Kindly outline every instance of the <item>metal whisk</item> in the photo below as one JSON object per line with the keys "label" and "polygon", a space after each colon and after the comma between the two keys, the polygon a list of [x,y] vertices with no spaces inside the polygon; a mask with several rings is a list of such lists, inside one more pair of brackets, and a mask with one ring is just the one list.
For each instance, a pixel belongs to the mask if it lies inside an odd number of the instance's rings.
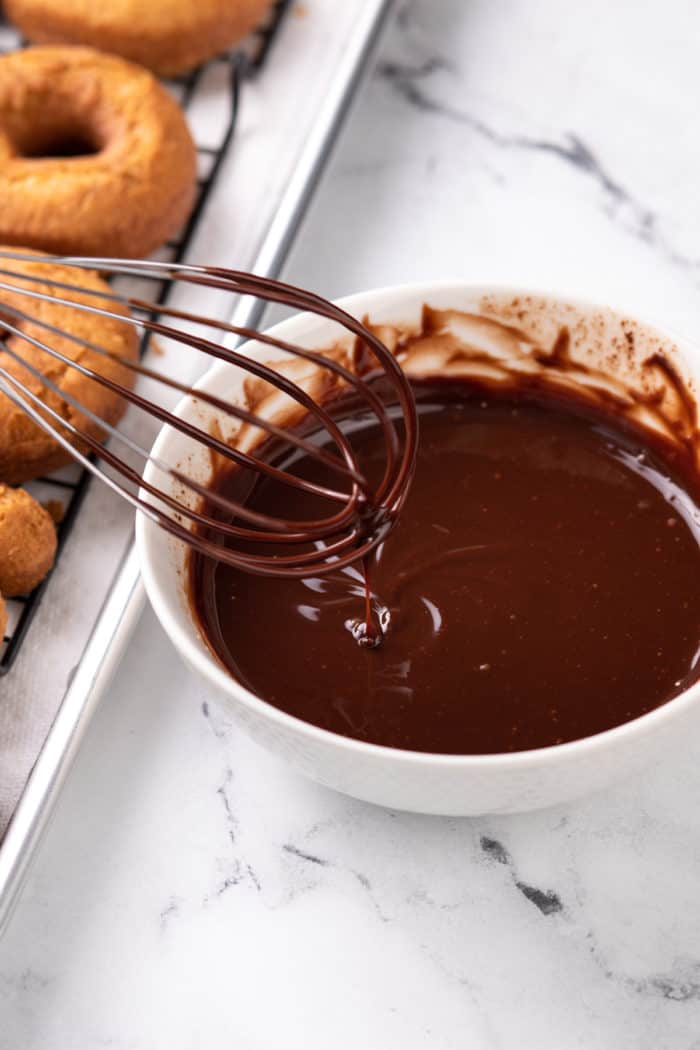
{"label": "metal whisk", "polygon": [[[411,388],[394,355],[369,328],[331,302],[287,284],[224,268],[117,259],[39,256],[20,251],[0,250],[0,390],[73,458],[149,518],[198,551],[249,572],[265,575],[305,576],[335,571],[369,554],[388,534],[406,497],[415,461],[417,438],[416,408]],[[214,492],[179,466],[166,463],[65,390],[48,374],[53,363],[76,372],[238,467],[247,468],[335,503],[334,511],[311,521],[282,521]],[[325,448],[294,430],[283,428],[238,404],[224,400],[144,364],[119,355],[72,331],[56,326],[43,316],[42,305],[48,302],[79,313],[112,319],[145,333],[154,333],[243,370],[293,399],[329,438]],[[335,321],[355,339],[366,365],[358,373],[335,358],[254,330],[140,298],[52,278],[43,267],[48,263],[112,277],[151,278],[216,289],[232,296],[254,296],[267,303],[277,303]],[[338,482],[332,486],[314,483],[220,438],[215,427],[206,430],[136,390],[56,348],[66,338],[78,351],[89,350],[119,363],[133,380],[141,377],[204,403],[210,408],[323,462]],[[353,391],[377,420],[385,439],[386,459],[382,480],[373,490],[366,481],[346,433],[325,406],[279,370],[223,343],[233,337],[240,343],[251,339],[329,370],[342,387]],[[150,483],[115,450],[120,443],[187,491],[191,499],[174,497],[172,487]],[[387,387],[402,416],[401,437],[388,409]],[[8,368],[9,357],[42,386],[40,391]],[[48,354],[42,367],[24,357],[22,346]],[[90,420],[100,431],[95,438],[79,420]],[[77,421],[67,418],[64,405],[79,413]],[[106,448],[99,439],[102,435],[113,439]],[[389,381],[380,386],[374,382],[380,376]]]}

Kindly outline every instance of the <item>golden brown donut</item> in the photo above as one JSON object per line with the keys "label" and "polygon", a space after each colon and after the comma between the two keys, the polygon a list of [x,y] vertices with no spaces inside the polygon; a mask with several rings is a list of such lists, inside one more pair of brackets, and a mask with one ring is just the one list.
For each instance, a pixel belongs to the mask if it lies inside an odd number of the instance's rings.
{"label": "golden brown donut", "polygon": [[7,598],[28,593],[42,581],[52,567],[56,551],[56,534],[52,519],[45,509],[23,489],[13,489],[0,484],[0,593]]}
{"label": "golden brown donut", "polygon": [[1,594],[0,596],[0,642],[4,636],[7,625],[7,607]]}
{"label": "golden brown donut", "polygon": [[[180,229],[190,212],[196,187],[196,151],[179,106],[149,72],[122,60],[84,47],[35,47],[0,56],[0,242],[33,247],[56,253],[137,257],[148,254]],[[95,3],[96,10],[109,8],[105,3]]]}
{"label": "golden brown donut", "polygon": [[244,36],[260,22],[271,5],[270,0],[101,0],[5,0],[5,15],[19,27],[28,39],[38,43],[74,43],[88,45],[119,55],[148,67],[162,75],[174,75],[187,70],[225,50]]}
{"label": "golden brown donut", "polygon": [[[101,437],[98,426],[46,388],[6,351],[15,350],[26,361],[48,373],[61,390],[68,392],[111,424],[118,422],[125,408],[124,399],[67,365],[54,359],[16,335],[4,336],[0,325],[0,365],[27,385],[64,418],[84,428],[91,436]],[[5,396],[0,395],[0,481],[13,484],[43,475],[70,461],[70,456]],[[138,336],[133,327],[116,319],[100,317],[68,307],[29,299],[19,293],[0,290],[0,316],[12,320],[7,307],[23,310],[74,335],[87,339],[111,352],[135,361],[138,356]],[[84,348],[66,338],[50,335],[36,322],[17,321],[17,326],[28,335],[41,339],[63,354],[126,386],[133,386],[133,372],[113,359]],[[4,258],[0,263],[3,268],[73,283],[85,288],[105,291],[109,288],[96,273],[81,271],[51,262],[11,262]],[[128,311],[118,303],[107,303],[86,295],[72,294],[73,300],[107,306],[115,312],[128,316]],[[39,283],[30,287],[35,290],[50,292],[50,285]]]}

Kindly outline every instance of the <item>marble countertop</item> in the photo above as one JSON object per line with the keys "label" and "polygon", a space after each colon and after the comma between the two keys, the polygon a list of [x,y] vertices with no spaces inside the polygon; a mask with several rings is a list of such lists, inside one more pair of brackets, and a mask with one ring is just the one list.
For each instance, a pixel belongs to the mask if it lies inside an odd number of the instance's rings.
{"label": "marble countertop", "polygon": [[[700,742],[689,739],[670,760],[600,796],[541,813],[488,819],[436,819],[386,811],[336,795],[295,775],[233,728],[197,680],[188,677],[148,609],[91,727],[0,953],[0,1050],[317,1050],[462,1050],[698,1050],[700,1044]],[[287,268],[287,276],[330,296],[404,280],[445,277],[556,288],[625,305],[693,338],[700,321],[700,133],[698,126],[700,15],[692,0],[572,4],[543,0],[411,0],[401,3]]]}

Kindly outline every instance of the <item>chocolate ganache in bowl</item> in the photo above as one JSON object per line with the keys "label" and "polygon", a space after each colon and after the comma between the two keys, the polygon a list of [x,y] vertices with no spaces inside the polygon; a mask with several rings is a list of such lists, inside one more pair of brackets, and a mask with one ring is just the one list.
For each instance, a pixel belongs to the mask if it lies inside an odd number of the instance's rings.
{"label": "chocolate ganache in bowl", "polygon": [[[371,292],[341,304],[365,319],[398,359],[414,387],[420,422],[418,456],[411,489],[396,526],[366,562],[372,607],[367,621],[362,564],[297,580],[255,576],[182,550],[140,522],[139,537],[147,586],[157,612],[184,655],[215,685],[258,738],[322,782],[375,802],[428,812],[467,813],[531,808],[583,794],[656,757],[675,729],[695,708],[700,632],[700,490],[693,354],[643,323],[602,308],[531,294],[434,286]],[[278,365],[322,401],[347,432],[366,478],[377,483],[384,462],[381,430],[339,379],[296,359]],[[322,497],[203,458],[197,469],[213,491],[238,499],[260,512],[293,520],[312,519],[327,510]],[[223,368],[202,383],[237,384],[246,407],[309,436],[314,432],[299,408],[260,380],[242,379]],[[332,354],[358,373],[368,369],[363,348],[317,319],[298,317],[277,326],[283,337]],[[225,438],[319,484],[328,482],[327,467],[296,449],[276,444],[245,424]],[[172,435],[165,435],[169,454],[186,454]],[[182,410],[207,415],[202,405],[184,404]]]}

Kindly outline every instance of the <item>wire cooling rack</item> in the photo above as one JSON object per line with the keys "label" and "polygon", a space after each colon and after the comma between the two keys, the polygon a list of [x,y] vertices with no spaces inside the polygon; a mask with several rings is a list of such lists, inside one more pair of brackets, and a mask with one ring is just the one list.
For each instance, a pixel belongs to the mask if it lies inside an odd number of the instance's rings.
{"label": "wire cooling rack", "polygon": [[[241,46],[217,57],[187,74],[165,82],[185,111],[197,147],[198,169],[196,201],[187,223],[177,238],[167,242],[155,257],[168,261],[179,262],[184,258],[218,175],[223,160],[235,132],[239,95],[243,83],[258,73],[264,66],[280,25],[293,0],[278,0],[272,7],[268,20],[249,36]],[[57,528],[58,544],[57,561],[78,514],[90,480],[90,473],[77,467],[68,467],[63,470],[32,483],[27,487],[40,502],[61,508],[61,521]],[[7,602],[8,621],[5,635],[0,645],[0,676],[7,674],[18,655],[48,582],[48,578],[30,594]],[[198,128],[197,102],[202,93],[223,77],[227,104],[215,136],[215,142],[211,141],[212,128]],[[170,293],[173,282],[144,277],[141,290],[131,288],[131,293],[156,303],[165,303]],[[13,30],[0,22],[0,54],[21,48],[25,43]],[[141,354],[146,352],[149,337],[147,332],[141,342]]]}

